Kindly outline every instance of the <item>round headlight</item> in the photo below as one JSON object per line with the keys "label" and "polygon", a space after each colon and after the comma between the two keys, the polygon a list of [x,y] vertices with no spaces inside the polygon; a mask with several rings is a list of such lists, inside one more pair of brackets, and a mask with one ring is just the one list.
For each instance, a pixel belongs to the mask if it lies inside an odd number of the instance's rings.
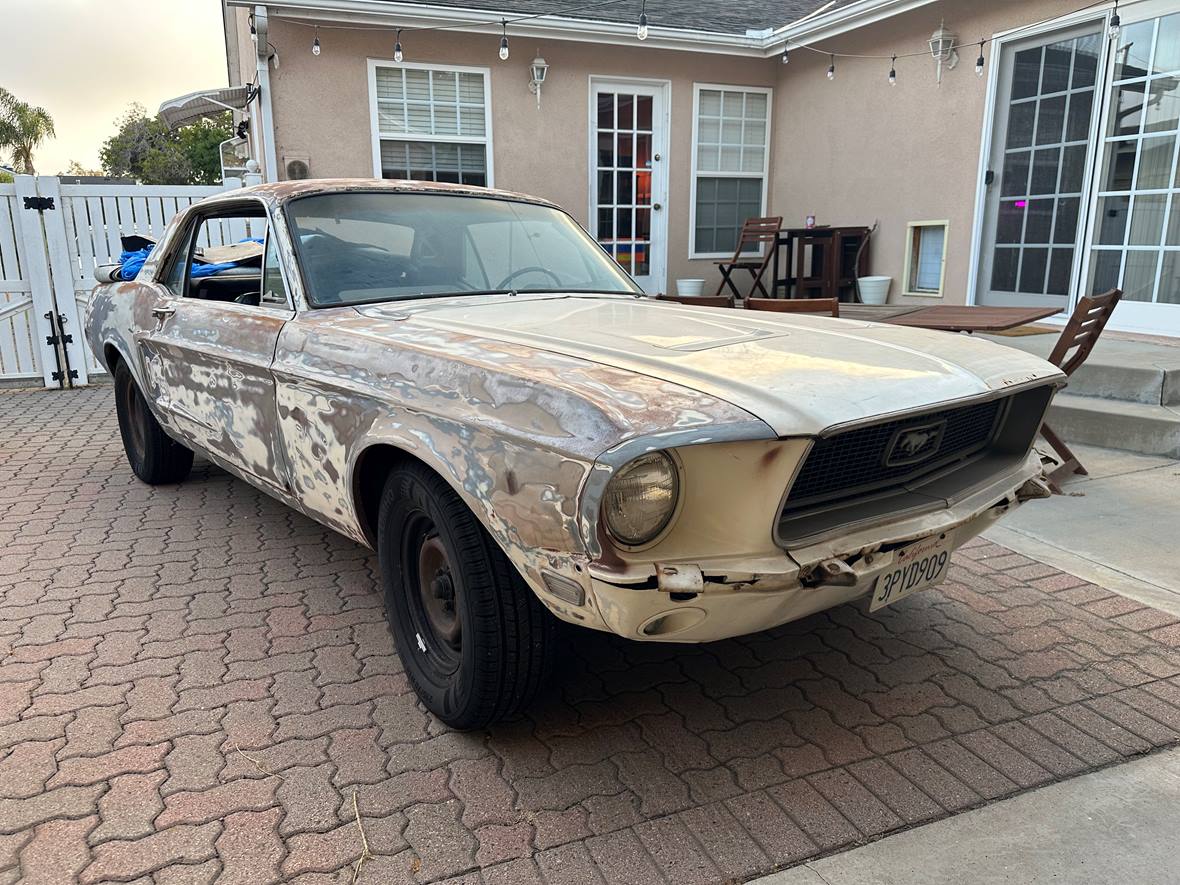
{"label": "round headlight", "polygon": [[670,456],[662,452],[653,452],[638,457],[624,465],[609,481],[604,495],[603,512],[607,529],[614,538],[626,545],[635,546],[644,544],[656,538],[668,524],[675,512],[679,491],[678,471]]}

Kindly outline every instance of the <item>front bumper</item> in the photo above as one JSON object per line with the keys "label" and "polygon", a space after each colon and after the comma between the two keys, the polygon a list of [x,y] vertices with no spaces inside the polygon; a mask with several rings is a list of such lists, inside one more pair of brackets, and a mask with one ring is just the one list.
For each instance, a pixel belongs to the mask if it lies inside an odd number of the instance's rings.
{"label": "front bumper", "polygon": [[[719,560],[657,564],[645,581],[623,581],[607,570],[590,566],[592,599],[605,628],[627,638],[650,641],[707,642],[761,631],[867,595],[879,575],[893,568],[897,545],[936,534],[946,534],[955,550],[1023,502],[1027,482],[1042,476],[1040,457],[1032,451],[1017,469],[982,486],[946,508],[869,527],[861,527],[817,543],[752,562]],[[819,570],[822,564],[839,564],[839,575],[829,581]]]}

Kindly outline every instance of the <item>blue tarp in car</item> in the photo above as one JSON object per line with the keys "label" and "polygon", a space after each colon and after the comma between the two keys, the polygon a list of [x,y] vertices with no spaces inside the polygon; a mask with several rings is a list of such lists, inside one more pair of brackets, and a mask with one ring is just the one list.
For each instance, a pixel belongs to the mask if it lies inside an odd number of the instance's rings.
{"label": "blue tarp in car", "polygon": [[[152,252],[153,247],[149,246],[133,251],[123,251],[120,256],[119,263],[121,268],[120,277],[124,280],[131,280],[135,278]],[[237,263],[211,263],[207,264],[193,263],[190,270],[190,276],[194,279],[213,275],[233,267],[238,267]],[[250,242],[263,243],[262,238],[246,238],[238,242]]]}

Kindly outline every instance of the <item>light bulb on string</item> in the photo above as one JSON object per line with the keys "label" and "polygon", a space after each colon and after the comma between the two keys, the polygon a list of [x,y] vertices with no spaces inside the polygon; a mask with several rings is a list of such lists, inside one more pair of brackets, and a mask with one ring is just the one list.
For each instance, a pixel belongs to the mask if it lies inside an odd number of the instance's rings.
{"label": "light bulb on string", "polygon": [[1118,11],[1118,5],[1116,1],[1109,23],[1109,35],[1111,39],[1116,40],[1119,38],[1121,27],[1121,20]]}
{"label": "light bulb on string", "polygon": [[827,77],[830,81],[835,79],[836,72],[835,67],[834,54],[831,57],[831,63],[827,71]]}
{"label": "light bulb on string", "polygon": [[979,55],[976,62],[975,71],[978,77],[982,78],[984,74],[985,63],[984,52],[984,41],[981,39],[979,46]]}
{"label": "light bulb on string", "polygon": [[321,53],[321,45],[318,33],[318,25],[315,30],[315,35],[311,49],[313,56],[319,56]]}
{"label": "light bulb on string", "polygon": [[789,53],[787,48],[784,48],[781,57],[781,61],[783,65],[789,64]]}
{"label": "light bulb on string", "polygon": [[890,86],[895,86],[897,81],[896,64],[897,55],[893,55],[891,63],[891,67],[888,76],[888,82]]}
{"label": "light bulb on string", "polygon": [[396,35],[394,53],[394,62],[399,63],[403,62],[404,55],[402,45],[400,38],[401,33],[401,29],[398,29]]}
{"label": "light bulb on string", "polygon": [[506,33],[506,20],[502,20],[502,36],[499,49],[499,58],[506,61],[509,57],[509,45]]}
{"label": "light bulb on string", "polygon": [[647,39],[649,35],[649,31],[648,18],[645,11],[645,1],[639,18],[636,35],[638,40],[643,41]]}

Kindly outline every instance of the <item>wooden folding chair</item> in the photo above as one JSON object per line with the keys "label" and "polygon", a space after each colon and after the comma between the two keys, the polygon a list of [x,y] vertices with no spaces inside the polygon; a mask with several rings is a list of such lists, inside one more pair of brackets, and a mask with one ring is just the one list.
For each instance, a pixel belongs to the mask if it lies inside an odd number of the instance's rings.
{"label": "wooden folding chair", "polygon": [[[1120,289],[1113,289],[1101,295],[1081,297],[1048,359],[1053,364],[1069,376],[1086,361],[1123,294]],[[1071,474],[1088,475],[1087,471],[1076,456],[1059,436],[1045,422],[1039,432],[1063,461],[1047,478],[1051,491],[1061,494],[1060,483]]]}
{"label": "wooden folding chair", "polygon": [[690,305],[720,308],[734,308],[734,299],[729,296],[678,296],[661,294],[656,296],[656,300],[670,301]]}
{"label": "wooden folding chair", "polygon": [[[769,217],[749,218],[743,223],[734,255],[731,259],[715,261],[722,278],[715,294],[719,297],[727,285],[735,297],[743,297],[732,276],[738,269],[747,271],[754,279],[750,294],[759,291],[767,298],[771,295],[762,283],[762,278],[775,253],[778,237],[782,224],[782,217]],[[769,244],[763,256],[743,256],[743,252],[753,247],[758,248],[763,244]]]}
{"label": "wooden folding chair", "polygon": [[835,298],[768,299],[764,298],[747,298],[744,303],[747,308],[757,310],[788,313],[817,313],[828,314],[833,317],[839,317],[839,301]]}

